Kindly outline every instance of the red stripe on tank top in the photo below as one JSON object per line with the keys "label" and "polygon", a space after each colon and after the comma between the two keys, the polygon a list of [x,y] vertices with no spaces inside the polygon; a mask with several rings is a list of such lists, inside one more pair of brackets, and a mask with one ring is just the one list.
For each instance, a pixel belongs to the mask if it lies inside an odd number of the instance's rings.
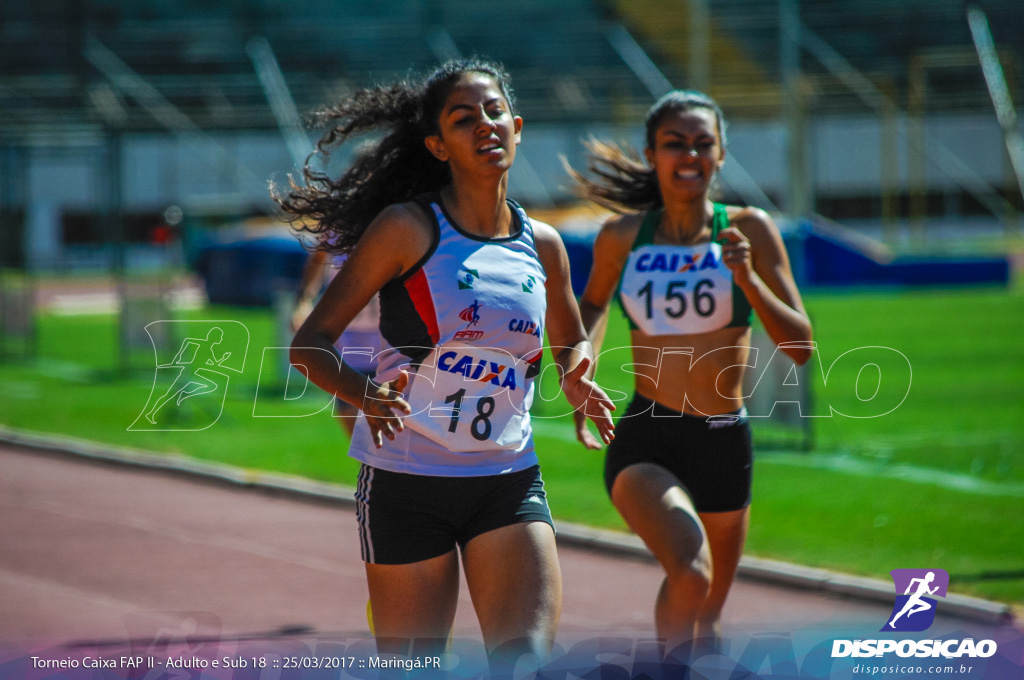
{"label": "red stripe on tank top", "polygon": [[405,281],[404,285],[417,312],[427,328],[431,339],[434,344],[439,343],[439,333],[435,309],[427,278],[425,272],[421,269]]}

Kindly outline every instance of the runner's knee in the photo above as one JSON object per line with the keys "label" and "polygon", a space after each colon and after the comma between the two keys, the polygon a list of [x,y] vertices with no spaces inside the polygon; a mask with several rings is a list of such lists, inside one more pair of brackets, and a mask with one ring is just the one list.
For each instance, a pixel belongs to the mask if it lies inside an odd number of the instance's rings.
{"label": "runner's knee", "polygon": [[711,585],[713,572],[711,557],[706,542],[702,541],[694,545],[684,545],[676,547],[659,557],[670,584],[675,588],[684,588],[694,596],[707,597]]}

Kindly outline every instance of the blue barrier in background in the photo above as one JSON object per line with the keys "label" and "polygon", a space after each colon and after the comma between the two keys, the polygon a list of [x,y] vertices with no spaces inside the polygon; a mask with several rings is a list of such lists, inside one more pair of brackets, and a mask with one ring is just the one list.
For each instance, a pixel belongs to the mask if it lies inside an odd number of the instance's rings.
{"label": "blue barrier in background", "polygon": [[798,283],[802,286],[890,285],[894,286],[969,285],[985,284],[1008,285],[1011,274],[1010,260],[1005,257],[925,256],[894,257],[879,243],[838,227],[811,223],[804,221],[800,225],[795,236],[787,240],[787,248],[793,261],[802,263],[802,271],[794,265],[794,270],[799,271]]}
{"label": "blue barrier in background", "polygon": [[246,306],[271,306],[275,291],[284,290],[297,291],[304,265],[308,255],[299,242],[293,237],[265,237],[234,242],[207,245],[200,253],[197,270],[204,280],[208,297],[211,303]]}
{"label": "blue barrier in background", "polygon": [[[880,243],[838,226],[802,221],[797,228],[785,232],[784,239],[798,284],[802,287],[826,286],[831,287],[876,285],[893,286],[973,285],[977,284],[1008,285],[1011,274],[1010,261],[1005,257],[961,257],[955,256],[895,257]],[[307,254],[298,241],[290,236],[271,236],[205,245],[200,254],[197,269],[205,281],[209,299],[212,303],[251,306],[270,306],[276,290],[297,290]],[[593,262],[592,251],[595,234],[568,230],[561,234],[570,260],[572,289],[577,296],[582,294]]]}
{"label": "blue barrier in background", "polygon": [[576,232],[563,232],[561,235],[570,261],[571,283],[574,294],[578,297],[583,293],[593,261],[593,244],[596,233],[585,234]]}
{"label": "blue barrier in background", "polygon": [[[784,240],[797,283],[802,287],[885,286],[913,286],[1008,285],[1012,273],[1008,257],[919,256],[895,257],[880,243],[839,226],[802,221],[796,228],[784,231]],[[593,261],[592,250],[595,235],[574,232],[561,234],[569,256],[573,291],[578,296],[582,294]]]}

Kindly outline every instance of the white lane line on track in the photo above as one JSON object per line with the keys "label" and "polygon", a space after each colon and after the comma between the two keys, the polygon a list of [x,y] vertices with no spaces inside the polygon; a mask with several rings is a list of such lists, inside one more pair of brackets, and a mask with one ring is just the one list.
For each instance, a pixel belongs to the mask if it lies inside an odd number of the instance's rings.
{"label": "white lane line on track", "polygon": [[[991,497],[1024,498],[1024,484],[1013,482],[1002,482],[986,480],[967,474],[961,474],[935,469],[903,464],[891,465],[881,465],[875,462],[861,460],[845,454],[812,453],[773,453],[760,455],[756,459],[756,465],[779,465],[827,470],[843,474],[864,477],[882,477],[915,484],[934,486],[948,490]],[[542,436],[576,444],[575,433],[561,421],[538,419],[533,419],[532,423],[535,431]],[[544,452],[540,450],[542,465]]]}
{"label": "white lane line on track", "polygon": [[15,499],[0,493],[0,504],[54,514],[80,521],[88,521],[123,527],[169,539],[220,549],[226,549],[344,577],[363,576],[361,563],[350,568],[346,566],[348,561],[326,560],[294,553],[270,549],[256,542],[220,534],[203,535],[180,529],[139,516],[125,516],[112,513],[100,512],[52,500],[27,499],[23,497]]}
{"label": "white lane line on track", "polygon": [[775,453],[758,457],[758,465],[779,465],[827,470],[854,476],[867,477],[882,477],[910,483],[935,486],[952,491],[991,497],[1024,498],[1024,484],[1012,482],[999,482],[980,479],[974,476],[903,464],[895,465],[882,465],[841,454],[794,454]]}
{"label": "white lane line on track", "polygon": [[135,611],[140,609],[140,603],[110,597],[105,595],[60,583],[0,568],[0,580],[21,589],[43,591],[48,595],[84,601],[91,606],[107,608],[116,611]]}
{"label": "white lane line on track", "polygon": [[[23,497],[15,498],[0,492],[0,504],[54,514],[63,517],[125,527],[169,539],[196,544],[217,549],[226,549],[327,573],[346,579],[361,579],[365,577],[365,569],[360,559],[324,560],[270,549],[258,543],[223,535],[201,535],[161,524],[140,516],[129,516],[88,510],[84,508],[51,500],[27,499]],[[460,590],[459,598],[460,606],[472,606],[471,600],[467,592]]]}

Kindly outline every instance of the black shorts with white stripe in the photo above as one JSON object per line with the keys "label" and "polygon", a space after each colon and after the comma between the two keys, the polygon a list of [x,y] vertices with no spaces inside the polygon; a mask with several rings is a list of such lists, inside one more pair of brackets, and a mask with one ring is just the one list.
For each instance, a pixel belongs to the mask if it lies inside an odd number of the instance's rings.
{"label": "black shorts with white stripe", "polygon": [[447,477],[403,474],[363,465],[360,470],[356,496],[362,559],[370,564],[408,564],[444,555],[458,546],[462,548],[475,537],[492,530],[518,523],[540,521],[554,527],[538,466],[502,475],[467,477]]}

